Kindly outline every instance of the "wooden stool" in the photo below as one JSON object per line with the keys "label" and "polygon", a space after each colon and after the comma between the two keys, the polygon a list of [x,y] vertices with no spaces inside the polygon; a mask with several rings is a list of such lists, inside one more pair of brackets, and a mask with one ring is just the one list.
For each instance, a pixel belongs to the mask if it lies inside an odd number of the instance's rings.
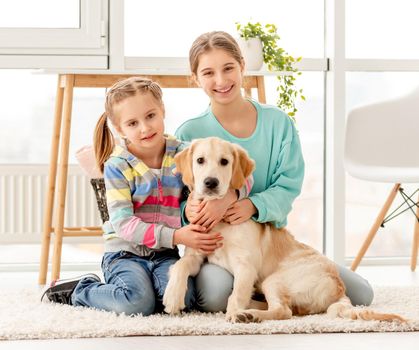
{"label": "wooden stool", "polygon": [[[63,237],[92,236],[98,236],[102,235],[101,227],[64,227],[64,218],[67,183],[68,163],[73,95],[74,88],[81,87],[89,87],[106,88],[111,86],[116,82],[131,76],[140,76],[149,78],[159,83],[162,88],[197,88],[192,83],[189,75],[149,75],[136,71],[130,74],[117,74],[107,71],[102,72],[95,72],[59,73],[55,108],[49,172],[49,176],[43,223],[43,230],[39,277],[38,284],[45,285],[46,279],[50,247],[51,235],[54,234],[54,247],[52,259],[52,265],[51,280],[57,280],[60,274],[61,256]],[[249,75],[244,77],[243,87],[246,96],[251,97],[251,88],[256,88],[259,102],[266,103],[264,83],[264,77],[260,75]],[[57,201],[55,204],[55,189],[58,185]],[[52,226],[52,219],[55,212],[55,227]]]}

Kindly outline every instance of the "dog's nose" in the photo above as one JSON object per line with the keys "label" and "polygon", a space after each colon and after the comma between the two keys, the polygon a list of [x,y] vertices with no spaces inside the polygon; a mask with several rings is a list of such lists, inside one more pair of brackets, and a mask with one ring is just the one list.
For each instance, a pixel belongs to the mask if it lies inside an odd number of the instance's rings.
{"label": "dog's nose", "polygon": [[219,180],[217,178],[211,177],[207,177],[204,181],[205,186],[209,189],[213,189],[217,187],[219,183]]}

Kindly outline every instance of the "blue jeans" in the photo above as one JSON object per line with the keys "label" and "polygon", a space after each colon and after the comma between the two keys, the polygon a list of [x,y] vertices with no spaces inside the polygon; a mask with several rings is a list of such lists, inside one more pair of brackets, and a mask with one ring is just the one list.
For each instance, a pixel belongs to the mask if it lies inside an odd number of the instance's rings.
{"label": "blue jeans", "polygon": [[[88,278],[82,279],[77,285],[72,295],[72,301],[73,305],[85,306],[108,311],[130,315],[140,314],[144,316],[163,311],[162,299],[168,282],[168,273],[170,266],[180,258],[176,251],[154,252],[150,257],[141,257],[126,251],[105,253],[102,262],[102,270],[104,275],[105,283],[98,282]],[[193,279],[189,277],[187,293],[185,297],[185,304],[188,309],[192,309],[195,301],[195,291]]]}
{"label": "blue jeans", "polygon": [[[205,312],[216,312],[220,311],[224,312],[226,309],[228,298],[232,292],[233,286],[233,276],[226,270],[214,264],[205,263],[196,277],[196,290],[197,296],[196,301],[198,309]],[[346,294],[354,305],[365,305],[367,306],[371,304],[374,296],[373,290],[368,281],[352,271],[344,267],[337,265],[341,277],[346,287]]]}

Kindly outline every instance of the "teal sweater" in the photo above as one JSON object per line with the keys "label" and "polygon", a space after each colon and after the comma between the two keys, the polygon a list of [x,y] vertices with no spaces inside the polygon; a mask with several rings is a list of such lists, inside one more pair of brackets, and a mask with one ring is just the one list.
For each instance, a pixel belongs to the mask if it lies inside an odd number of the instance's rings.
{"label": "teal sweater", "polygon": [[197,117],[184,122],[176,131],[176,136],[181,140],[190,141],[196,138],[215,136],[240,145],[247,150],[250,156],[256,163],[256,168],[253,174],[254,182],[249,198],[259,211],[253,218],[259,222],[271,222],[277,227],[284,227],[287,223],[287,217],[292,208],[293,201],[300,194],[304,175],[304,163],[298,134],[293,123],[289,117],[277,107],[261,104],[255,101],[251,100],[257,111],[257,124],[254,132],[249,138],[239,138],[226,131],[218,121],[212,112],[210,107],[203,113]]}

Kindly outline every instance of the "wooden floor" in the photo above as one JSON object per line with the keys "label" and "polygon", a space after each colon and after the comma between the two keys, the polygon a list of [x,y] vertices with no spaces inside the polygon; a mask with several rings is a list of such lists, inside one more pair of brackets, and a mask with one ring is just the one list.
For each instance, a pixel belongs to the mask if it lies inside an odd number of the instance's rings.
{"label": "wooden floor", "polygon": [[[217,336],[139,337],[111,338],[85,339],[42,340],[22,341],[0,341],[0,350],[4,349],[63,350],[73,350],[136,349],[164,350],[173,349],[197,349],[201,350],[214,349],[244,350],[257,349],[263,350],[274,349],[294,349],[349,350],[374,349],[385,350],[404,349],[402,350],[418,349],[419,339],[419,332],[410,332],[408,333],[356,333],[346,334],[342,333],[330,334],[295,334],[240,336]],[[408,266],[371,266],[358,268],[358,272],[374,285],[393,285],[397,286],[410,285],[419,285],[419,272],[411,272]],[[0,278],[2,286],[16,287],[36,284],[37,273],[15,273],[0,273]],[[75,271],[63,273],[63,278],[76,275],[85,272]]]}
{"label": "wooden floor", "polygon": [[348,334],[339,333],[335,334],[319,334],[307,335],[295,334],[291,335],[217,336],[142,337],[85,339],[59,340],[20,341],[8,342],[0,342],[0,348],[22,350],[26,349],[37,350],[74,350],[139,349],[162,350],[179,349],[186,350],[190,349],[199,350],[215,349],[220,350],[226,349],[231,350],[274,350],[290,349],[295,350],[310,350],[314,349],[329,350],[368,350],[378,349],[383,350],[407,349],[412,350],[418,348],[419,333],[409,332],[411,333],[370,333]]}

